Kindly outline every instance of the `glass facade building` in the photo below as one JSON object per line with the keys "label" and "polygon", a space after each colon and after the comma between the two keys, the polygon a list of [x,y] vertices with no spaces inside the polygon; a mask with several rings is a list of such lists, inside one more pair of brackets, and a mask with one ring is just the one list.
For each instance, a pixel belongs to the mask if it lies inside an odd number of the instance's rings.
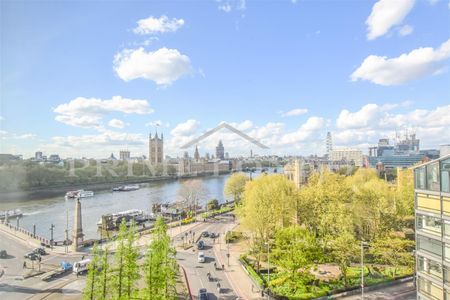
{"label": "glass facade building", "polygon": [[418,166],[414,168],[415,204],[416,232],[416,267],[417,299],[424,300],[450,300],[450,155],[440,158]]}

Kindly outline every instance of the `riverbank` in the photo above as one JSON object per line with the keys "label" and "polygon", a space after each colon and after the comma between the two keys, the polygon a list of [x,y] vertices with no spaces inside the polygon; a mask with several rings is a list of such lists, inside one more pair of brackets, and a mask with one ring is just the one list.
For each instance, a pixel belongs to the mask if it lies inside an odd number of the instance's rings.
{"label": "riverbank", "polygon": [[[54,186],[36,187],[27,190],[7,191],[0,191],[1,194],[0,203],[4,203],[20,201],[38,200],[53,197],[64,196],[67,191],[80,189],[91,190],[95,192],[102,191],[106,191],[110,190],[114,187],[127,184],[137,184],[166,181],[173,181],[194,178],[199,178],[217,175],[213,173],[202,173],[200,174],[193,174],[181,176],[156,176],[143,178],[141,179],[133,178],[129,180],[121,180],[109,182],[77,184]],[[219,175],[223,175],[231,173],[231,171],[226,172],[220,172]]]}

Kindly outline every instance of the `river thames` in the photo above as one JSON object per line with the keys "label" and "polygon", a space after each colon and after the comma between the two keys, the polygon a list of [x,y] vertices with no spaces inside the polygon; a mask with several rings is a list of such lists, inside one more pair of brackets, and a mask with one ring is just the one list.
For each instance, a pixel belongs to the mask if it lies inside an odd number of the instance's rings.
{"label": "river thames", "polygon": [[[140,184],[140,189],[135,191],[123,192],[100,191],[95,193],[94,197],[85,198],[81,198],[83,231],[85,235],[85,239],[98,238],[101,236],[97,232],[97,222],[103,214],[112,213],[132,209],[140,209],[148,213],[151,212],[152,204],[157,203],[171,203],[176,201],[179,188],[184,180],[167,180]],[[4,203],[0,203],[0,210],[19,209],[23,212],[23,217],[19,219],[20,226],[32,232],[34,223],[36,226],[36,234],[46,237],[50,239],[50,230],[51,224],[54,224],[54,240],[63,240],[66,227],[66,207],[68,212],[68,228],[70,237],[73,224],[73,219],[75,204],[75,200],[71,199],[65,200],[64,194],[60,195],[62,196],[37,200],[19,201]],[[201,200],[199,204],[204,205],[207,200],[214,199],[218,199],[221,204],[227,199],[223,193],[224,186],[227,179],[230,175],[222,175],[197,178],[202,181],[206,191],[205,197]],[[17,220],[10,218],[9,223],[16,224]]]}

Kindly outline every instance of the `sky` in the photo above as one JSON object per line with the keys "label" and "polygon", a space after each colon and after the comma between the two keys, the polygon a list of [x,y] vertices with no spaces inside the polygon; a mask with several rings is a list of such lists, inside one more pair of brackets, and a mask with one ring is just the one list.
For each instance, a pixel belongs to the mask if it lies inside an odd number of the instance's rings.
{"label": "sky", "polygon": [[164,133],[164,152],[172,156],[182,155],[181,146],[225,121],[270,148],[264,151],[224,129],[198,144],[200,154],[213,153],[219,139],[223,140],[226,152],[233,156],[248,155],[251,149],[256,154],[299,155],[324,154],[326,132],[332,133],[334,147],[360,148],[365,152],[381,138],[394,138],[405,133],[416,133],[423,149],[438,148],[440,144],[450,144],[450,4],[449,0],[307,1],[206,0],[200,1],[13,1],[1,0],[0,153],[21,154],[29,158],[38,150],[47,155],[56,153],[64,157],[87,157],[104,158],[123,149],[131,150],[131,156],[148,155],[148,134]]}

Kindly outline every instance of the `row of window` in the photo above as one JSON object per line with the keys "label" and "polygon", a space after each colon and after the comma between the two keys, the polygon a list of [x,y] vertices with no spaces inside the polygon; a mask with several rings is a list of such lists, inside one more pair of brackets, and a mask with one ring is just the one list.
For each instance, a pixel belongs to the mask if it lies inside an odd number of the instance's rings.
{"label": "row of window", "polygon": [[450,192],[450,158],[448,159],[429,164],[415,169],[415,188],[418,189],[428,190],[435,191]]}
{"label": "row of window", "polygon": [[450,300],[450,292],[449,290],[445,290],[441,287],[421,277],[418,277],[417,281],[418,291],[423,294],[432,299],[440,300],[444,299],[446,300]]}
{"label": "row of window", "polygon": [[423,215],[418,214],[416,217],[416,228],[425,232],[438,235],[439,235],[440,238],[442,234],[446,237],[450,239],[450,221],[444,220],[441,219],[441,218]]}

